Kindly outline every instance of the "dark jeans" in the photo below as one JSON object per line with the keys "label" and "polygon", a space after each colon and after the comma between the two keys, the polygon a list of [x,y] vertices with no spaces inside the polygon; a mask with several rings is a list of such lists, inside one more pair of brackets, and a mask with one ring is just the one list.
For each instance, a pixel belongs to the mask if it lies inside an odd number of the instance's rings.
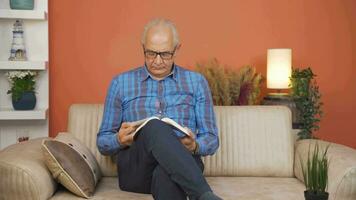
{"label": "dark jeans", "polygon": [[170,126],[159,120],[152,120],[136,134],[139,134],[133,144],[128,148],[120,150],[118,154],[118,163],[119,185],[122,190],[127,191],[141,193],[151,193],[155,199],[172,200],[186,200],[187,195],[192,199],[196,199],[202,194],[211,190],[202,173],[204,166],[199,156],[193,156],[181,143]]}

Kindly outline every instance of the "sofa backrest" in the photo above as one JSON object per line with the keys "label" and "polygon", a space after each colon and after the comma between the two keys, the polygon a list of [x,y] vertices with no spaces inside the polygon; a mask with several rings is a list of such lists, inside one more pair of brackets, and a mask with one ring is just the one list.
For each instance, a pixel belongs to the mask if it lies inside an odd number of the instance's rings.
{"label": "sofa backrest", "polygon": [[204,158],[205,168],[205,175],[210,176],[258,176],[293,177],[294,147],[294,139],[292,132],[291,112],[286,106],[216,106],[215,109],[216,118],[219,131],[220,146],[215,154]]}
{"label": "sofa backrest", "polygon": [[[215,109],[217,124],[219,130],[220,146],[216,154],[204,158],[205,168],[205,175],[210,176],[268,176],[289,177],[293,177],[294,143],[291,131],[291,112],[287,107],[281,106],[216,106]],[[75,104],[70,107],[68,123],[68,132],[73,134],[89,148],[95,156],[100,166],[104,176],[117,176],[116,164],[111,157],[101,155],[96,146],[96,136],[102,120],[103,108],[103,104]]]}
{"label": "sofa backrest", "polygon": [[111,156],[103,156],[98,150],[96,143],[96,137],[101,124],[102,119],[103,115],[103,110],[104,106],[101,104],[74,104],[69,108],[68,125],[67,131],[72,134],[87,146],[91,151],[94,155],[98,162],[102,172],[103,176],[117,176],[117,170],[116,165]]}

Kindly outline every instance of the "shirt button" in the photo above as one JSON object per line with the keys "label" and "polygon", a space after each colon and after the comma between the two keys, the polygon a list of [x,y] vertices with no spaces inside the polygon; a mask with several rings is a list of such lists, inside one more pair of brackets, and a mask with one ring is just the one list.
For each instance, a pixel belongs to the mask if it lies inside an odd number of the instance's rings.
{"label": "shirt button", "polygon": [[160,106],[160,102],[157,100],[155,103],[155,107],[158,109]]}

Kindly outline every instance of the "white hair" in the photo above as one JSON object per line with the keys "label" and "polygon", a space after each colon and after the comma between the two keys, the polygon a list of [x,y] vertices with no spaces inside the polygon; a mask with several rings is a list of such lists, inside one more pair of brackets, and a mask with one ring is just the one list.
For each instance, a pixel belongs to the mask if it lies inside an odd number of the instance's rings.
{"label": "white hair", "polygon": [[172,31],[173,37],[173,42],[174,46],[178,45],[179,43],[179,36],[176,28],[173,22],[167,19],[159,18],[157,18],[150,21],[145,25],[144,30],[142,34],[141,43],[144,44],[145,44],[146,40],[146,36],[149,29],[153,27],[158,25],[162,25],[168,27]]}

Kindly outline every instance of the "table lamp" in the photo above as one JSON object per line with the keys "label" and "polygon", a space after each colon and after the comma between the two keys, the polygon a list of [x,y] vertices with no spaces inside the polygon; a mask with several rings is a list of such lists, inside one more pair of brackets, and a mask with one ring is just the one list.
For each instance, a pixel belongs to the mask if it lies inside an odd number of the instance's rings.
{"label": "table lamp", "polygon": [[290,108],[292,115],[293,128],[297,128],[301,125],[298,122],[299,118],[298,117],[299,114],[296,108],[296,106],[291,96],[287,93],[282,93],[281,90],[290,88],[290,80],[292,69],[292,50],[286,48],[282,49],[267,49],[267,88],[277,90],[277,92],[272,93],[268,93],[266,97],[262,101],[262,105],[284,105]]}
{"label": "table lamp", "polygon": [[269,95],[289,95],[286,93],[281,93],[280,90],[283,89],[288,89],[290,81],[289,77],[291,76],[292,64],[292,50],[290,49],[268,49],[267,54],[267,88],[272,89],[277,89],[277,93],[269,93]]}

